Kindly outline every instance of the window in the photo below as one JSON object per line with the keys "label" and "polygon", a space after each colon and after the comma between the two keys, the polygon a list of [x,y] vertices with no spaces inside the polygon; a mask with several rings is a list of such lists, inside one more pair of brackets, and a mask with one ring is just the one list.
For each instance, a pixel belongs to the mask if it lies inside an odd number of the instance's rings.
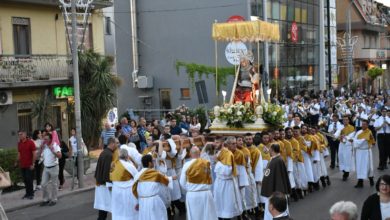
{"label": "window", "polygon": [[28,18],[13,17],[12,20],[13,29],[14,47],[14,53],[18,55],[26,55],[31,54],[31,48],[30,19]]}
{"label": "window", "polygon": [[171,89],[160,89],[160,108],[163,109],[170,109],[172,108],[171,101]]}
{"label": "window", "polygon": [[106,35],[110,35],[112,34],[111,29],[111,17],[105,17],[105,33]]}
{"label": "window", "polygon": [[279,12],[279,2],[273,2],[272,5],[272,17],[273,19],[277,19],[278,20],[280,15]]}
{"label": "window", "polygon": [[188,99],[192,98],[190,96],[190,89],[188,88],[182,88],[180,89],[181,95],[181,99]]}
{"label": "window", "polygon": [[[87,50],[89,49],[93,50],[93,36],[92,23],[90,23],[86,25],[85,34],[84,31],[84,26],[81,24],[77,24],[78,43],[79,47],[80,46],[83,40],[83,49]],[[72,28],[70,23],[67,27],[68,28],[68,32],[70,35],[71,38]],[[67,44],[69,52],[70,51],[69,44]],[[83,32],[84,34],[84,39],[83,36]]]}

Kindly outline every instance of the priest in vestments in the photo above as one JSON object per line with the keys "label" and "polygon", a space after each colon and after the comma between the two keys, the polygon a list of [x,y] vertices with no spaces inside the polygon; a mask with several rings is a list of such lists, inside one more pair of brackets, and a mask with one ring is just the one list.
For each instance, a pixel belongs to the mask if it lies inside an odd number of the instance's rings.
{"label": "priest in vestments", "polygon": [[110,175],[110,178],[113,184],[112,191],[111,211],[113,220],[138,220],[138,210],[136,210],[137,200],[132,193],[133,178],[138,172],[135,166],[131,160],[128,151],[125,149],[121,149],[119,152],[119,160],[113,163]]}
{"label": "priest in vestments", "polygon": [[370,129],[368,127],[368,121],[363,119],[362,125],[362,129],[357,132],[354,138],[349,140],[349,141],[353,142],[353,147],[355,151],[356,171],[358,182],[356,186],[355,184],[355,188],[363,188],[363,180],[368,178],[372,187],[374,185],[373,174],[373,158],[371,148],[375,144],[375,140],[372,134]]}
{"label": "priest in vestments", "polygon": [[138,199],[139,219],[146,220],[157,220],[155,219],[168,220],[166,205],[169,192],[166,188],[168,187],[172,189],[173,185],[172,180],[176,179],[176,176],[168,177],[164,175],[158,171],[154,169],[153,159],[151,155],[148,154],[142,157],[142,164],[144,168],[136,175],[134,179],[134,183],[132,187],[132,191],[135,197]]}
{"label": "priest in vestments", "polygon": [[225,142],[224,146],[220,146],[219,151],[217,154],[217,160],[215,168],[216,178],[214,185],[214,199],[216,207],[217,215],[220,218],[227,218],[229,219],[241,215],[243,210],[242,206],[242,202],[239,189],[236,180],[237,172],[237,168],[234,159],[234,155],[227,148],[223,147],[232,144],[236,144],[236,140],[235,137],[228,137]]}
{"label": "priest in vestments", "polygon": [[213,196],[211,192],[212,181],[211,172],[211,166],[209,161],[204,159],[200,158],[200,151],[198,147],[193,146],[190,151],[191,160],[184,164],[180,178],[180,184],[182,188],[186,193],[186,210],[187,220],[201,220],[205,219],[210,220],[217,220],[218,218],[216,212]]}
{"label": "priest in vestments", "polygon": [[99,210],[98,220],[106,220],[108,212],[111,212],[111,193],[109,189],[112,185],[110,178],[110,173],[111,165],[114,159],[113,155],[117,150],[119,143],[118,139],[112,137],[108,139],[108,144],[107,146],[100,155],[97,163],[95,173],[96,185],[95,190],[94,209]]}
{"label": "priest in vestments", "polygon": [[[271,159],[267,166],[266,171],[265,169],[264,175],[261,192],[261,196],[268,198],[276,191],[281,192],[287,195],[291,193],[291,188],[287,171],[287,169],[283,160],[280,155],[280,146],[277,144],[272,144],[270,148]],[[272,220],[272,216],[269,211],[268,206],[269,202],[267,198],[265,205],[264,220]]]}
{"label": "priest in vestments", "polygon": [[349,176],[349,172],[351,171],[352,165],[352,142],[348,141],[348,140],[352,139],[355,135],[355,128],[349,123],[349,119],[348,116],[344,116],[343,119],[344,128],[341,131],[339,139],[340,139],[339,150],[338,154],[339,162],[339,170],[343,172],[342,181],[346,181]]}

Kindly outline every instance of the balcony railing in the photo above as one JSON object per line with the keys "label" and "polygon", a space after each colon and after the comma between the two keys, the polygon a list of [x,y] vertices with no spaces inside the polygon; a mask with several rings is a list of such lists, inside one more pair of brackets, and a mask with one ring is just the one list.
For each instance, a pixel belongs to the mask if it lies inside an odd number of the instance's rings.
{"label": "balcony railing", "polygon": [[364,49],[359,49],[355,50],[354,54],[354,58],[357,59],[366,59],[377,60],[375,59],[383,60],[389,58],[390,53],[387,50],[383,49],[376,49],[362,48]]}
{"label": "balcony railing", "polygon": [[24,56],[16,55],[0,55],[0,83],[13,83],[18,82],[39,81],[62,80],[69,80],[71,75],[71,60],[69,56],[53,55],[22,55]]}

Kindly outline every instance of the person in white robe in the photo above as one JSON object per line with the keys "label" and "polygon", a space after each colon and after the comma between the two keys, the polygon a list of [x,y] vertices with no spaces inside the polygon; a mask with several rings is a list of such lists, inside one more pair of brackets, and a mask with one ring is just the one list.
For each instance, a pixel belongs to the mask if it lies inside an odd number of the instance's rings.
{"label": "person in white robe", "polygon": [[299,140],[303,139],[302,138],[300,134],[300,128],[298,127],[294,127],[293,132],[293,138],[291,134],[292,131],[289,129],[286,130],[286,133],[287,137],[292,145],[294,157],[294,165],[293,169],[294,179],[296,185],[297,191],[297,193],[300,199],[303,199],[302,190],[305,192],[307,190],[308,186],[308,181],[306,173],[306,169],[305,167],[303,153],[301,149],[301,144]]}
{"label": "person in white robe", "polygon": [[172,180],[176,180],[177,176],[168,177],[164,175],[158,171],[154,169],[153,159],[151,155],[145,155],[142,159],[142,163],[144,168],[139,172],[137,174],[134,179],[134,183],[132,189],[134,195],[138,200],[138,205],[135,206],[139,209],[138,219],[143,220],[168,220],[168,216],[166,206],[168,196],[169,192],[166,188],[173,188]]}
{"label": "person in white robe", "polygon": [[373,174],[373,158],[371,148],[375,144],[375,140],[371,132],[368,128],[368,121],[363,119],[362,124],[362,129],[357,132],[354,138],[348,141],[353,142],[353,146],[355,158],[355,165],[358,182],[355,186],[355,188],[363,188],[363,180],[368,178],[372,187],[374,185]]}
{"label": "person in white robe", "polygon": [[[242,215],[242,204],[240,192],[235,177],[237,175],[237,171],[235,163],[233,154],[229,150],[222,146],[217,154],[217,162],[215,167],[216,179],[214,186],[214,199],[216,207],[217,215],[220,218],[231,218]],[[236,144],[236,141],[234,137],[228,137],[223,145]]]}
{"label": "person in white robe", "polygon": [[218,219],[213,198],[211,191],[212,178],[211,177],[211,169],[210,162],[204,159],[200,158],[200,151],[197,146],[192,147],[190,152],[191,160],[184,164],[180,178],[180,185],[186,194],[186,210],[187,220],[201,220],[205,219],[210,220],[216,220]]}
{"label": "person in white robe", "polygon": [[138,172],[133,163],[130,161],[128,151],[125,149],[121,149],[119,153],[119,160],[114,163],[110,174],[110,178],[113,184],[112,191],[111,211],[113,220],[138,220],[138,210],[136,210],[137,201],[132,192],[133,179],[137,174]]}
{"label": "person in white robe", "polygon": [[312,189],[314,181],[313,171],[311,157],[311,156],[306,152],[311,151],[311,141],[307,136],[307,127],[308,126],[304,125],[302,126],[301,127],[301,134],[302,134],[298,140],[298,141],[300,145],[300,149],[302,153],[304,159],[304,163],[306,175],[306,178],[308,182],[308,191],[312,193]]}
{"label": "person in white robe", "polygon": [[344,127],[341,131],[339,139],[340,139],[339,150],[338,159],[339,157],[339,170],[343,172],[342,180],[345,181],[347,180],[351,171],[352,165],[352,142],[348,141],[348,140],[352,139],[355,135],[355,130],[354,126],[350,125],[348,116],[344,116],[343,119],[343,123]]}

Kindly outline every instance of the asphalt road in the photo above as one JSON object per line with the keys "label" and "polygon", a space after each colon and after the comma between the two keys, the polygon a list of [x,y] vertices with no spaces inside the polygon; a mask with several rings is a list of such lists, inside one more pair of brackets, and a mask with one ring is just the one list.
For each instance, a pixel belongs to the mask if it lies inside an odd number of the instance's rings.
{"label": "asphalt road", "polygon": [[[329,220],[329,208],[336,202],[342,200],[347,200],[355,202],[360,210],[365,199],[371,194],[375,192],[374,187],[370,187],[368,181],[365,181],[363,189],[356,189],[353,187],[356,183],[355,174],[351,174],[350,179],[346,182],[341,181],[341,173],[336,169],[332,170],[328,170],[332,184],[331,186],[316,192],[310,194],[302,200],[297,202],[293,202],[289,205],[291,216],[296,220]],[[52,207],[43,207],[35,206],[12,212],[7,214],[10,220],[93,220],[97,219],[97,211],[93,209],[93,203],[94,191],[88,191],[86,192],[65,197],[58,201],[57,205]],[[375,178],[379,177],[381,174],[390,173],[390,169],[379,172],[376,169],[378,158],[378,152],[375,148],[374,153],[374,158]],[[184,220],[186,218],[177,216],[176,219]]]}

